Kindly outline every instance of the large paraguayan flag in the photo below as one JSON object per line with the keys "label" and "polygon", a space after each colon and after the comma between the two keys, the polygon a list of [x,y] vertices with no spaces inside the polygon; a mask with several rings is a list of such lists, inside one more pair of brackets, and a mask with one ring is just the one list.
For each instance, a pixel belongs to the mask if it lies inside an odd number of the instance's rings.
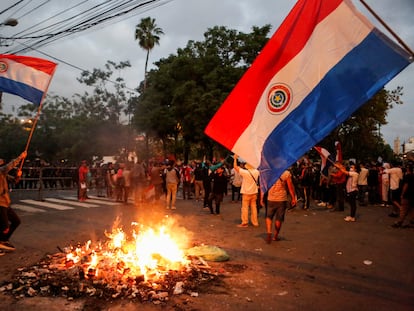
{"label": "large paraguayan flag", "polygon": [[44,94],[47,90],[56,68],[57,64],[50,61],[34,57],[11,55],[0,54],[0,91],[13,94],[21,97],[35,104],[40,105]]}
{"label": "large paraguayan flag", "polygon": [[262,190],[267,190],[289,166],[332,131],[337,125],[345,121],[354,111],[368,100],[391,79],[412,62],[412,57],[373,26],[353,5],[350,0],[299,0],[281,25],[237,84],[205,129],[205,133],[260,170]]}

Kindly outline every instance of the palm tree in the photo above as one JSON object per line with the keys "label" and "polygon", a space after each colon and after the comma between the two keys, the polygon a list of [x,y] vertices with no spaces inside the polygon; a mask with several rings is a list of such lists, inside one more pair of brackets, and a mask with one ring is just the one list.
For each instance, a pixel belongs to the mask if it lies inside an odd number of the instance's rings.
{"label": "palm tree", "polygon": [[163,30],[156,25],[154,18],[147,17],[140,20],[142,21],[136,26],[135,33],[135,40],[138,40],[139,46],[143,49],[147,51],[146,59],[145,63],[144,80],[144,90],[146,87],[147,72],[148,60],[150,51],[154,48],[155,45],[159,45],[160,35],[164,34]]}

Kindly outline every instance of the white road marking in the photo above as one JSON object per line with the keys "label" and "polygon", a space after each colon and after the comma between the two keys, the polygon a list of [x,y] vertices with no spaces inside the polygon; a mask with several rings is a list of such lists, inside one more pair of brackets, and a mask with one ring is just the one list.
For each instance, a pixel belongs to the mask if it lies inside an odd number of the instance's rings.
{"label": "white road marking", "polygon": [[17,204],[13,204],[10,206],[14,209],[15,209],[27,212],[35,213],[39,213],[46,212],[46,210],[32,207],[27,205]]}
{"label": "white road marking", "polygon": [[[110,201],[107,199],[86,199],[85,203],[95,203],[103,205],[107,205],[112,206],[118,205],[122,202],[116,202]],[[77,198],[72,196],[67,196],[62,198],[69,200],[73,200],[77,201]]]}
{"label": "white road marking", "polygon": [[39,206],[50,208],[58,210],[69,210],[74,209],[73,207],[58,205],[60,204],[55,204],[47,202],[39,201],[28,199],[24,200],[19,201],[21,202],[34,205]]}
{"label": "white road marking", "polygon": [[55,198],[47,198],[44,200],[56,203],[67,204],[75,206],[88,208],[95,207],[99,207],[99,205],[91,204],[90,204],[86,202],[80,202],[76,201],[59,199]]}

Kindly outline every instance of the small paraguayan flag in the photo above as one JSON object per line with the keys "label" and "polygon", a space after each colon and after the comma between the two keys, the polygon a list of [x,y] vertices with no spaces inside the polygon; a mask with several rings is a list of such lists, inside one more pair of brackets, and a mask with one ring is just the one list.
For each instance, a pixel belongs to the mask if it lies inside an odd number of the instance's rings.
{"label": "small paraguayan flag", "polygon": [[50,61],[38,58],[32,57],[0,54],[0,91],[13,94],[21,97],[39,106],[43,97],[47,90],[56,68],[57,64]]}

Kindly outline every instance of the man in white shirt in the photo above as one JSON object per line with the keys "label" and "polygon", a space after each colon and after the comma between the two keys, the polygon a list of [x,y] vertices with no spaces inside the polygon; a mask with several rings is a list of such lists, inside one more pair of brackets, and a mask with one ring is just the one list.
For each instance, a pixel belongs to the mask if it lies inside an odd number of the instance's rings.
{"label": "man in white shirt", "polygon": [[237,162],[238,156],[234,154],[234,161],[233,166],[236,171],[241,175],[242,179],[241,189],[240,191],[242,195],[241,222],[237,227],[248,227],[249,221],[249,207],[250,209],[250,219],[253,226],[257,227],[259,226],[257,214],[257,200],[259,180],[259,171],[246,162],[245,169],[239,167]]}

